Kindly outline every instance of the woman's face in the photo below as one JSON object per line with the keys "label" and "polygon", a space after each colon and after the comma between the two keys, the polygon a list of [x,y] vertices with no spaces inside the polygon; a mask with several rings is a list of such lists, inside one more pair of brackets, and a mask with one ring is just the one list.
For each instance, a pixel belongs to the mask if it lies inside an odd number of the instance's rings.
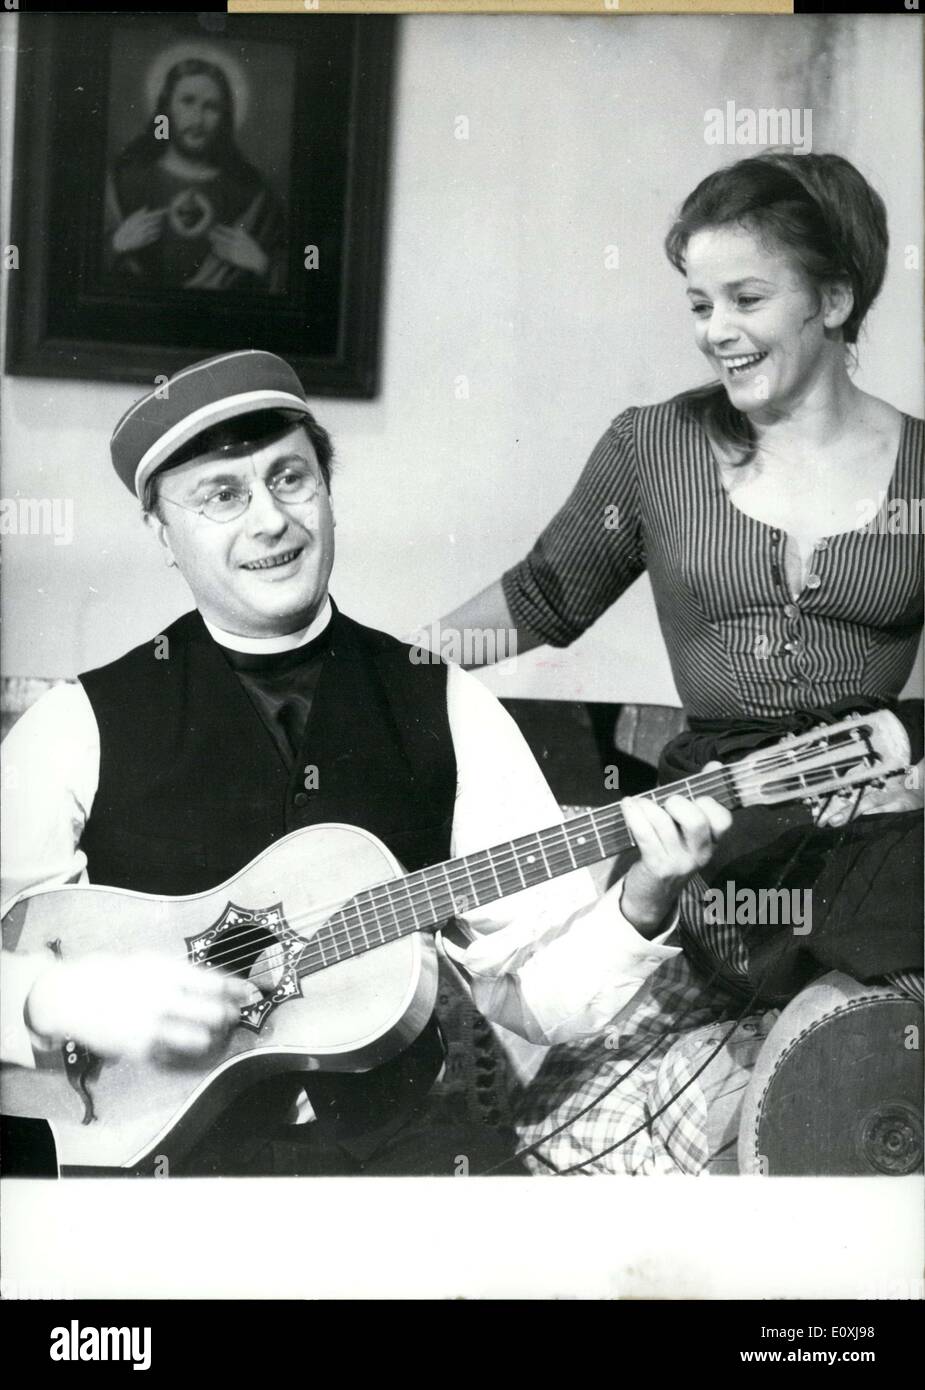
{"label": "woman's face", "polygon": [[825,329],[830,309],[794,258],[786,251],[760,241],[751,231],[737,225],[702,230],[691,237],[686,248],[687,292],[694,317],[697,345],[710,361],[735,407],[745,413],[791,408],[826,370],[835,339]]}

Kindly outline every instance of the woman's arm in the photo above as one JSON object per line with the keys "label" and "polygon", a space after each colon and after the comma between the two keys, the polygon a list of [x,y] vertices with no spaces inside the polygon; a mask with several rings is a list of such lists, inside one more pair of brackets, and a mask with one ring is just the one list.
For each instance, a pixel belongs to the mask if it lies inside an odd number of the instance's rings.
{"label": "woman's arm", "polygon": [[470,668],[530,650],[543,643],[563,647],[578,639],[626,590],[646,567],[635,441],[635,408],[623,411],[599,440],[566,502],[540,534],[530,552],[499,579],[445,617],[440,625],[447,639],[436,648],[443,656]]}
{"label": "woman's arm", "polygon": [[455,637],[462,659],[459,663],[467,669],[490,664],[498,660],[525,653],[543,644],[543,639],[524,624],[515,622],[504,594],[502,580],[500,578],[441,619],[438,624],[441,633]]}

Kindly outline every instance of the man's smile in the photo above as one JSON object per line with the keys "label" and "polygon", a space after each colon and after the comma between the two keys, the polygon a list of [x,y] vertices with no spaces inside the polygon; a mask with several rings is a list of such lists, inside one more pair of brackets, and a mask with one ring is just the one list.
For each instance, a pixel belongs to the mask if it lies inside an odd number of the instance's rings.
{"label": "man's smile", "polygon": [[292,564],[301,556],[304,547],[299,547],[280,552],[274,555],[242,563],[241,568],[252,572],[257,571],[275,570]]}

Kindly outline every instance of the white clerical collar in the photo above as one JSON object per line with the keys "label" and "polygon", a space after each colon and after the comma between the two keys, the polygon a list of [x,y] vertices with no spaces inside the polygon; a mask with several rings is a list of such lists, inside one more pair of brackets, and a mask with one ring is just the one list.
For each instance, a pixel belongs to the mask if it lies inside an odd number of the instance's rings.
{"label": "white clerical collar", "polygon": [[259,655],[277,653],[296,649],[309,643],[326,629],[332,617],[332,610],[330,598],[326,597],[323,606],[317,615],[307,627],[283,636],[260,638],[252,638],[226,632],[203,618],[206,627],[215,641],[222,646],[239,652]]}

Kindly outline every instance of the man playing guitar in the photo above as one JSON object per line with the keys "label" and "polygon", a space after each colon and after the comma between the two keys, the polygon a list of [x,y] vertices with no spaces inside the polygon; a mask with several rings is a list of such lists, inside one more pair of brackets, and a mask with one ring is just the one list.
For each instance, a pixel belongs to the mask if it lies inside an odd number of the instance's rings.
{"label": "man playing guitar", "polygon": [[[358,826],[379,838],[410,872],[559,821],[557,805],[516,726],[485,687],[458,666],[414,660],[414,650],[341,614],[328,593],[334,550],[330,438],[313,417],[293,369],[272,354],[247,349],[196,363],[135,404],[117,424],[110,449],[118,476],[141,502],[147,529],[190,586],[197,608],[119,659],[49,691],[21,718],[4,744],[3,911],[39,886],[90,882],[157,896],[198,894],[223,882],[269,845],[301,827],[332,823]],[[484,1016],[538,1044],[589,1038],[613,1022],[656,968],[678,950],[666,944],[680,887],[708,861],[730,815],[716,799],[673,797],[664,804],[623,801],[626,821],[641,857],[601,899],[586,868],[526,889],[506,902],[458,913],[442,940]],[[135,955],[96,953],[75,961],[39,953],[3,952],[3,1059],[29,1067],[67,1038],[102,1057],[147,1056],[171,1063],[215,1049],[259,990],[253,980],[147,955],[141,938]],[[461,1137],[450,1135],[445,1150],[406,1139],[445,1057],[434,1018],[399,1056],[361,1074],[280,1076],[245,1093],[188,1160],[187,1172],[377,1172],[392,1152],[392,1171],[449,1171]],[[253,1141],[298,1114],[300,1144],[287,1146],[286,1167]],[[397,1169],[393,1153],[405,1134],[405,1153]]]}

